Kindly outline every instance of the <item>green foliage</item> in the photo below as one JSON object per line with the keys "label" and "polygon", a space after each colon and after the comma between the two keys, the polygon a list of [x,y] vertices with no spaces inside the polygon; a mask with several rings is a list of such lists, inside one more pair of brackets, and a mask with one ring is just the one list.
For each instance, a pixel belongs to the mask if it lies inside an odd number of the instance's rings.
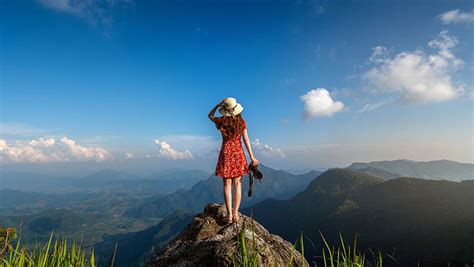
{"label": "green foliage", "polygon": [[[366,259],[365,253],[362,253],[357,250],[357,237],[354,238],[352,247],[346,245],[341,234],[339,234],[341,246],[336,249],[333,245],[331,248],[321,232],[321,237],[324,243],[324,246],[322,250],[322,260],[325,267],[361,267],[366,266],[383,267],[383,258],[381,253],[379,252],[372,262],[368,262]],[[237,237],[237,256],[233,255],[233,267],[258,267],[259,252],[255,244],[253,223],[252,225],[252,229],[253,243],[248,245],[245,236],[245,225],[242,229]],[[304,252],[304,237],[301,232],[299,239],[293,244],[291,257],[285,265],[285,266],[290,267],[294,266],[294,258],[296,254],[296,250],[300,252],[302,266],[305,267]]]}
{"label": "green foliage", "polygon": [[11,244],[11,241],[16,238],[16,230],[13,228],[6,228],[0,227],[0,259],[2,259],[5,253],[9,253],[8,252],[13,250],[13,248]]}
{"label": "green foliage", "polygon": [[259,266],[258,264],[259,254],[260,252],[256,245],[255,237],[254,224],[252,219],[251,231],[252,233],[252,242],[251,247],[247,247],[247,243],[245,237],[245,224],[242,228],[237,237],[237,249],[238,247],[237,257],[233,256],[233,266],[237,267],[255,267]]}
{"label": "green foliage", "polygon": [[16,237],[16,231],[12,228],[0,228],[0,241],[2,241],[0,247],[0,267],[8,267],[13,266],[17,267],[30,266],[46,267],[61,266],[72,266],[76,267],[95,266],[95,258],[93,248],[90,252],[90,255],[86,256],[86,250],[82,248],[82,244],[78,244],[74,241],[68,248],[67,240],[64,238],[60,239],[59,237],[53,242],[53,231],[51,234],[48,243],[40,246],[36,245],[32,252],[25,247],[18,239],[14,248],[11,244]]}

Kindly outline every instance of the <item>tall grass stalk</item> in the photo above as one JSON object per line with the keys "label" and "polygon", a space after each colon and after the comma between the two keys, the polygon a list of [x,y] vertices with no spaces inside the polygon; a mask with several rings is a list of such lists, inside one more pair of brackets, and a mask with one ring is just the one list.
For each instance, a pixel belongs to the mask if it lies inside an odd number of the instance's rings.
{"label": "tall grass stalk", "polygon": [[[357,251],[357,236],[354,237],[353,246],[347,246],[345,243],[341,233],[339,233],[339,237],[341,245],[336,251],[334,246],[330,247],[328,243],[320,231],[320,234],[324,244],[322,251],[323,263],[325,267],[353,267],[372,266],[371,264],[366,261],[365,253],[361,253]],[[379,252],[377,256],[375,257],[373,266],[380,267],[384,266],[383,265],[383,261],[382,254]]]}

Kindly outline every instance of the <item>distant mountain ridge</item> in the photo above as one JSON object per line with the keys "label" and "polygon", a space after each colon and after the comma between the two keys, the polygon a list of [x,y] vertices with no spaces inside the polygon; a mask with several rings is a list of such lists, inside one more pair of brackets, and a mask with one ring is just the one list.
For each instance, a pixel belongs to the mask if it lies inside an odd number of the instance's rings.
{"label": "distant mountain ridge", "polygon": [[393,174],[391,176],[395,175],[399,177],[414,177],[428,179],[458,181],[474,179],[474,164],[466,163],[460,163],[448,160],[441,160],[422,162],[407,160],[394,160],[392,161],[377,161],[365,163],[360,162],[356,162],[347,167],[349,169],[353,169],[368,172],[370,167]]}
{"label": "distant mountain ridge", "polygon": [[384,180],[388,180],[397,178],[401,177],[401,175],[392,173],[385,170],[376,168],[371,166],[369,166],[359,169],[349,168],[349,169],[358,171],[359,172],[373,176],[380,178]]}

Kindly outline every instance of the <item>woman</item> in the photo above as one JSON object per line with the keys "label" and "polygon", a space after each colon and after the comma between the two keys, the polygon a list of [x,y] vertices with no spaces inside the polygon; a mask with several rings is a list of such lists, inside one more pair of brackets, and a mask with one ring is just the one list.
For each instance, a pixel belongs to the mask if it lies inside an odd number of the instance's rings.
{"label": "woman", "polygon": [[[240,206],[241,198],[242,177],[248,173],[247,161],[242,147],[241,138],[243,136],[244,143],[250,157],[252,166],[259,165],[259,161],[254,157],[248,135],[245,121],[240,114],[244,108],[240,104],[236,102],[235,98],[225,98],[211,110],[208,116],[215,124],[216,128],[220,130],[222,137],[222,144],[218,159],[215,175],[223,178],[224,188],[224,196],[227,214],[226,219],[226,223],[237,222],[239,219],[238,211]],[[234,185],[234,209],[232,209],[232,195],[231,188],[233,183]],[[215,112],[218,108],[222,117],[214,117]]]}

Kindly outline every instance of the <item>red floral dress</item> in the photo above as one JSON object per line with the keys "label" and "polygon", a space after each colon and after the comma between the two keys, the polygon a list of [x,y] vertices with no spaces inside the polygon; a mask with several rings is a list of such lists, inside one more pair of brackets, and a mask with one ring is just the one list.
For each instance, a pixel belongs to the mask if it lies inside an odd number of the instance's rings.
{"label": "red floral dress", "polygon": [[[241,139],[242,133],[234,137],[226,139],[223,134],[222,137],[223,139],[220,151],[216,168],[215,175],[224,178],[230,178],[239,177],[248,174],[248,166],[247,162],[242,146]],[[214,122],[218,125],[220,117],[215,117]],[[244,119],[244,129],[246,128],[246,124]]]}

